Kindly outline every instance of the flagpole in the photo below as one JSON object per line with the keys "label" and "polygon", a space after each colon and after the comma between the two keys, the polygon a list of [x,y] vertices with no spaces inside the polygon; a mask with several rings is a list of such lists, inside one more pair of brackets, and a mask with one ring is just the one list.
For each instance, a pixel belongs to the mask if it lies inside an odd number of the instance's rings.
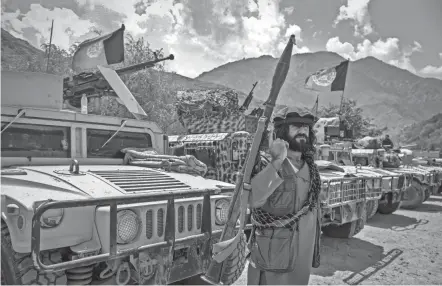
{"label": "flagpole", "polygon": [[344,84],[344,88],[341,95],[340,107],[339,112],[339,113],[337,114],[342,115],[343,102],[345,90],[346,88],[346,86],[348,75],[350,68],[350,58],[347,60],[349,61],[347,69],[346,78]]}
{"label": "flagpole", "polygon": [[318,114],[319,100],[319,91],[317,94],[316,106],[315,117],[318,118]]}
{"label": "flagpole", "polygon": [[47,65],[46,73],[48,72],[49,66],[50,55],[51,51],[52,41],[53,30],[54,20],[52,20],[51,28],[50,37],[49,48],[48,52]]}

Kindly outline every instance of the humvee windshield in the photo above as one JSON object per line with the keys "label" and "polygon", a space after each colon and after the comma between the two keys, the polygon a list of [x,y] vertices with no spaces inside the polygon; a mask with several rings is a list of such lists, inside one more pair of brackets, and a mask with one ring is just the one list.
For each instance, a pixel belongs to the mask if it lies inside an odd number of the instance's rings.
{"label": "humvee windshield", "polygon": [[351,157],[349,152],[345,151],[333,151],[329,153],[329,157],[328,160],[331,161],[338,162],[336,163],[347,165],[351,162]]}
{"label": "humvee windshield", "polygon": [[42,157],[67,158],[71,156],[70,151],[70,128],[61,126],[53,126],[29,124],[24,124],[14,123],[1,134],[1,146],[2,156],[7,157]]}
{"label": "humvee windshield", "polygon": [[105,142],[114,135],[115,131],[92,129],[87,129],[87,158],[124,158],[124,153],[121,152],[122,149],[130,147],[135,148],[152,148],[152,140],[150,135],[146,133],[139,133],[123,131],[118,132],[104,147],[102,147]]}

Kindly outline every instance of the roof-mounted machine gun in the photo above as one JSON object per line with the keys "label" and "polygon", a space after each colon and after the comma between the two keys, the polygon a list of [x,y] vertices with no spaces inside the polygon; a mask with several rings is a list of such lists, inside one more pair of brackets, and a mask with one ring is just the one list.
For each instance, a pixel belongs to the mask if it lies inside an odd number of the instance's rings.
{"label": "roof-mounted machine gun", "polygon": [[[102,74],[99,70],[96,72],[83,72],[72,77],[64,78],[63,83],[63,100],[67,100],[71,106],[79,108],[81,104],[81,98],[84,94],[89,97],[94,96],[112,95],[114,91],[111,85]],[[154,67],[156,63],[174,59],[174,55],[170,54],[168,57],[145,62],[129,66],[115,70],[119,77],[120,76],[126,74],[133,73],[143,69]]]}
{"label": "roof-mounted machine gun", "polygon": [[253,98],[253,92],[258,82],[258,81],[254,83],[251,90],[250,91],[248,95],[244,101],[242,105],[239,109],[239,110],[243,112],[247,110]]}

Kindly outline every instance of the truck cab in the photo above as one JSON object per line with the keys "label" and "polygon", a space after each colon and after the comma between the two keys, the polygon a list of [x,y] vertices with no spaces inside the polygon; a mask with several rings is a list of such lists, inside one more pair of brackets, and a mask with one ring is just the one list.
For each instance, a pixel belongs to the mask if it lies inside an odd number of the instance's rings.
{"label": "truck cab", "polygon": [[[1,129],[2,153],[1,164],[2,244],[2,283],[13,284],[128,284],[167,284],[197,277],[206,271],[211,258],[211,247],[219,238],[227,217],[230,197],[235,185],[205,178],[201,175],[193,157],[167,156],[168,140],[156,123],[135,118],[120,118],[67,110],[63,97],[63,81],[61,77],[38,73],[2,72],[2,94]],[[225,283],[231,283],[238,278],[231,273],[241,273],[245,263],[245,255],[235,252],[235,263],[228,257]],[[125,85],[112,69],[108,73],[115,73],[113,78],[101,75],[112,87]],[[115,88],[118,97],[126,104],[132,96],[128,90],[124,95]],[[94,97],[88,96],[89,104]],[[245,236],[241,243],[245,244]]]}

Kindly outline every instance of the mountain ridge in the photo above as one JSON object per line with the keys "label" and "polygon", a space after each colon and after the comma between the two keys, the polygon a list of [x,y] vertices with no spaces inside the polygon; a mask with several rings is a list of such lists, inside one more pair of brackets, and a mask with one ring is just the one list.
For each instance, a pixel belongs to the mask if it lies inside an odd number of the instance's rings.
{"label": "mountain ridge", "polygon": [[[350,62],[346,89],[344,93],[344,97],[357,100],[359,106],[364,110],[364,114],[375,119],[374,122],[380,127],[387,126],[389,134],[394,138],[406,126],[429,119],[434,115],[442,110],[442,81],[434,78],[422,78],[407,71],[385,63],[373,57],[368,57]],[[250,106],[250,110],[256,107],[261,106],[268,96],[273,75],[278,59],[268,55],[263,55],[256,58],[249,58],[224,64],[193,78],[169,72],[151,72],[152,78],[163,77],[172,90],[187,89],[232,89],[238,92],[240,104],[244,101],[254,82],[259,81],[254,91],[254,98]],[[320,69],[335,66],[345,59],[336,53],[321,51],[313,53],[294,54],[291,59],[291,68],[277,101],[277,105],[295,105],[301,107],[313,107],[317,93],[307,90],[303,87],[305,79],[308,75]],[[34,57],[44,57],[45,52],[33,46],[24,40],[16,38],[2,28],[2,69],[12,69],[15,60],[25,61]],[[339,104],[342,92],[320,93],[318,105]]]}
{"label": "mountain ridge", "polygon": [[[358,106],[364,110],[364,115],[374,118],[374,123],[380,127],[387,126],[390,134],[397,135],[404,126],[427,119],[442,110],[442,80],[431,78],[422,78],[408,71],[395,67],[373,57],[368,57],[354,61],[350,61],[344,97],[357,100]],[[262,56],[257,58],[251,58],[229,63],[203,73],[194,79],[220,84],[243,92],[243,86],[247,86],[258,80],[258,85],[255,90],[256,99],[264,100],[268,97],[272,78],[278,59],[268,56]],[[296,105],[303,107],[313,107],[317,93],[307,90],[303,87],[306,76],[320,69],[335,66],[345,59],[338,54],[324,51],[299,54],[292,55],[291,66],[284,85],[281,89],[277,104]],[[319,94],[319,105],[339,104],[343,92],[325,92]]]}

